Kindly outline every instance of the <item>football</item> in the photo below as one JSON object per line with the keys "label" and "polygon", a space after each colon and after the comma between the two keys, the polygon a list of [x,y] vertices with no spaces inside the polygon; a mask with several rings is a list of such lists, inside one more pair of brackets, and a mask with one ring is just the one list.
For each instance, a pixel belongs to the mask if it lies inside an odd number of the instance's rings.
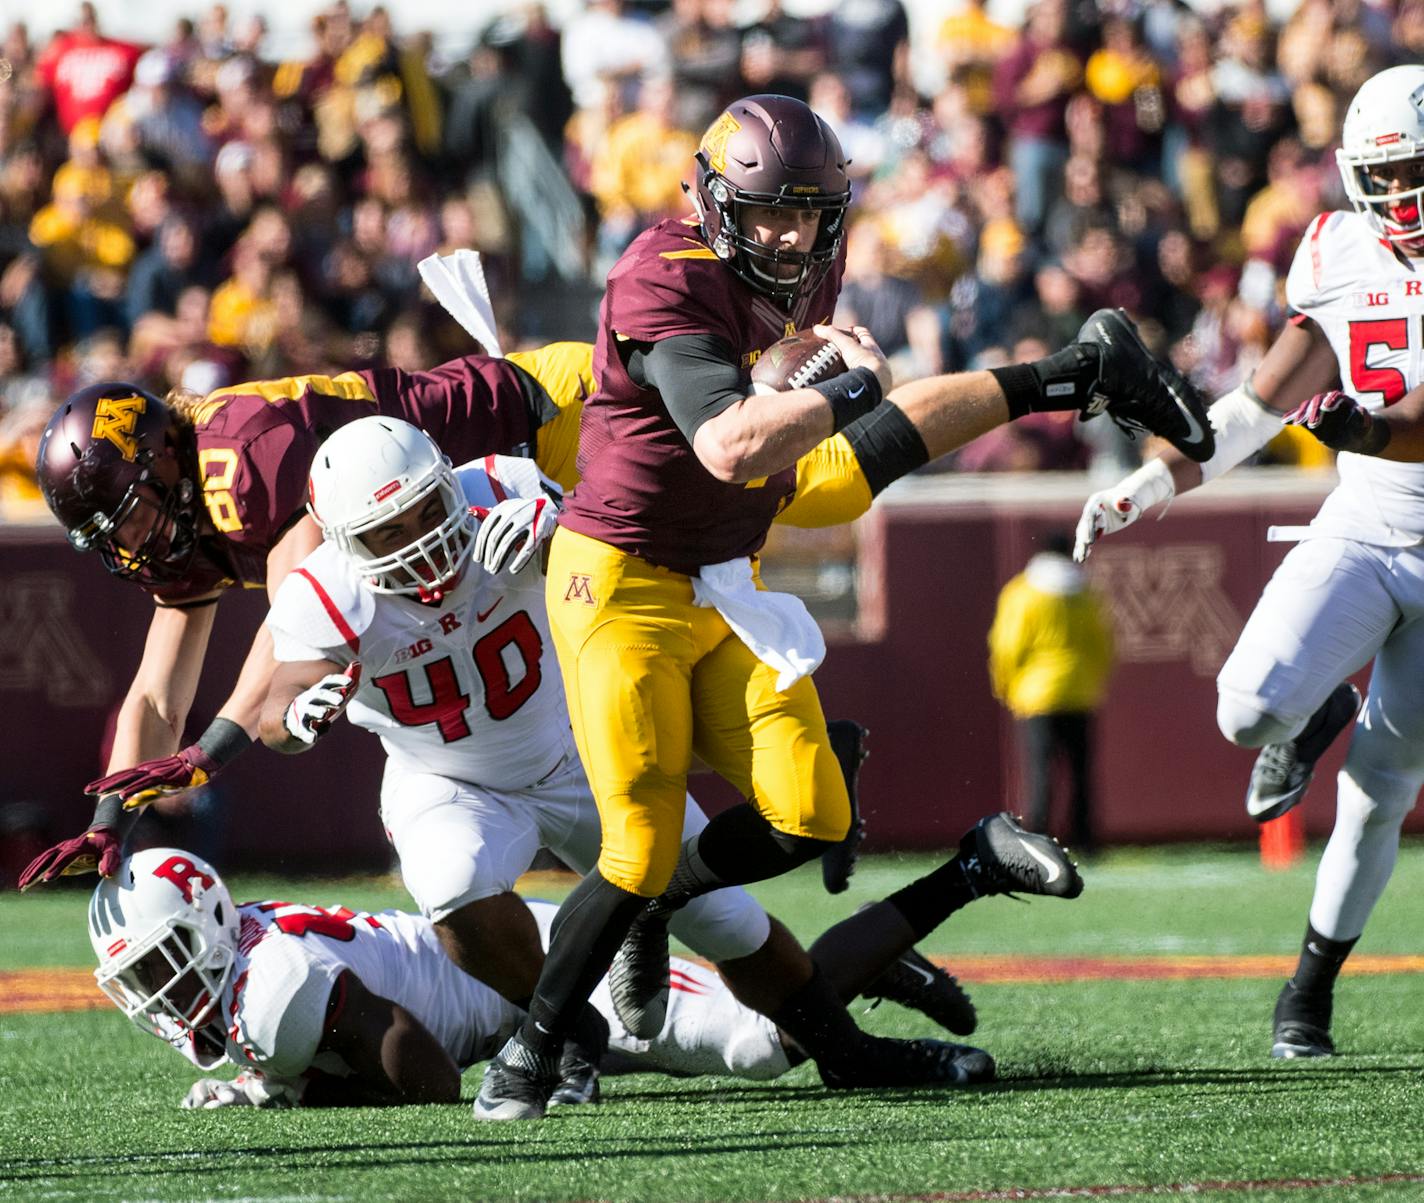
{"label": "football", "polygon": [[808,330],[783,338],[764,351],[753,366],[750,377],[754,393],[778,392],[807,387],[846,372],[846,366],[840,353],[834,344]]}

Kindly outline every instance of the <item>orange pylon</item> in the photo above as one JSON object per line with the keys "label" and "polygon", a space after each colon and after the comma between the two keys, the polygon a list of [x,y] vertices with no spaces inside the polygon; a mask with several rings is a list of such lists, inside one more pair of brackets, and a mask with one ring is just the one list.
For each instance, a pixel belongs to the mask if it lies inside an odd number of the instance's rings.
{"label": "orange pylon", "polygon": [[1300,809],[1296,808],[1275,819],[1261,825],[1259,833],[1260,856],[1263,867],[1269,870],[1282,871],[1294,866],[1304,857],[1305,843],[1304,825]]}

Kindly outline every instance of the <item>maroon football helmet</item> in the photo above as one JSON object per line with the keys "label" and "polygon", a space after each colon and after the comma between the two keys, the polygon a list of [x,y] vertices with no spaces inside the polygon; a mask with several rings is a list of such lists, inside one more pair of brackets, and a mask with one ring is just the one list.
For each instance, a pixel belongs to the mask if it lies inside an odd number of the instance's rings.
{"label": "maroon football helmet", "polygon": [[[696,153],[697,169],[695,200],[704,237],[715,253],[752,287],[787,304],[818,285],[839,254],[851,191],[845,157],[835,132],[805,104],[788,96],[764,94],[747,97],[732,103],[706,132]],[[764,246],[742,232],[738,219],[741,205],[818,210],[823,213],[816,239],[809,251],[779,250]],[[783,279],[779,269],[789,264],[800,269]]]}
{"label": "maroon football helmet", "polygon": [[[45,501],[66,530],[70,542],[79,552],[97,548],[105,567],[115,575],[147,585],[169,584],[182,580],[197,552],[198,500],[185,439],[168,406],[157,397],[127,382],[102,382],[73,393],[48,421],[37,452],[36,473]],[[138,547],[125,548],[116,541],[118,530],[143,505],[155,510],[156,516]],[[178,470],[176,484],[166,484],[158,465],[164,459],[173,459]]]}

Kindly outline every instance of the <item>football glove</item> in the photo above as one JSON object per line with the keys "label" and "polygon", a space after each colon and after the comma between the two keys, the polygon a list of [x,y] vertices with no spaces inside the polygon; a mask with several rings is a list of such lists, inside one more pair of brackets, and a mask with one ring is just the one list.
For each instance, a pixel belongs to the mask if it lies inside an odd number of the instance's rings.
{"label": "football glove", "polygon": [[298,695],[289,705],[284,715],[284,724],[288,733],[301,742],[310,746],[329,729],[331,725],[344,711],[355,693],[360,681],[361,666],[358,660],[341,672],[327,675]]}
{"label": "football glove", "polygon": [[1087,499],[1077,525],[1073,558],[1080,563],[1087,558],[1093,544],[1105,535],[1115,533],[1134,523],[1146,509],[1159,502],[1170,501],[1175,494],[1175,486],[1169,470],[1162,460],[1154,458],[1111,488],[1094,493]]}
{"label": "football glove", "polygon": [[495,574],[505,571],[516,574],[525,567],[556,527],[558,508],[549,497],[533,498],[509,498],[480,514],[480,523],[473,547],[473,556],[488,573]]}
{"label": "football glove", "polygon": [[286,1079],[264,1075],[260,1070],[246,1069],[231,1080],[204,1078],[197,1081],[189,1088],[181,1103],[182,1109],[215,1109],[234,1106],[247,1106],[272,1109],[281,1109],[299,1106],[305,1083],[302,1079]]}
{"label": "football glove", "polygon": [[1301,427],[1326,446],[1338,451],[1353,451],[1369,454],[1386,440],[1379,440],[1375,420],[1368,410],[1349,395],[1336,389],[1316,395],[1292,410],[1284,419],[1285,424]]}
{"label": "football glove", "polygon": [[139,809],[161,796],[179,793],[205,785],[228,763],[253,742],[239,723],[218,716],[195,743],[170,756],[150,760],[90,782],[84,792],[95,795],[117,794],[126,810]]}
{"label": "football glove", "polygon": [[30,863],[18,879],[18,888],[23,891],[38,883],[52,881],[56,876],[77,875],[96,871],[103,877],[113,876],[122,861],[122,835],[111,826],[96,826],[43,852]]}

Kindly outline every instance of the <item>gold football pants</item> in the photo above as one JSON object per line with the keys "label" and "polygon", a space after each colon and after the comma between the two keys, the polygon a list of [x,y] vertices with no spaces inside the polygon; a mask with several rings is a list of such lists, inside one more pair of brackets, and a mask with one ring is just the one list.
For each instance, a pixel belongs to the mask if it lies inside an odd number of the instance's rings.
{"label": "gold football pants", "polygon": [[694,753],[731,783],[781,832],[830,841],[842,839],[850,824],[849,801],[841,771],[827,739],[825,722],[812,680],[803,678],[782,694],[775,689],[776,671],[755,658],[715,609],[695,605],[691,579],[560,527],[552,539],[546,586],[550,624],[565,685],[573,731],[600,812],[603,834],[599,871],[611,883],[644,896],[656,896],[666,887],[678,858],[687,778]]}

